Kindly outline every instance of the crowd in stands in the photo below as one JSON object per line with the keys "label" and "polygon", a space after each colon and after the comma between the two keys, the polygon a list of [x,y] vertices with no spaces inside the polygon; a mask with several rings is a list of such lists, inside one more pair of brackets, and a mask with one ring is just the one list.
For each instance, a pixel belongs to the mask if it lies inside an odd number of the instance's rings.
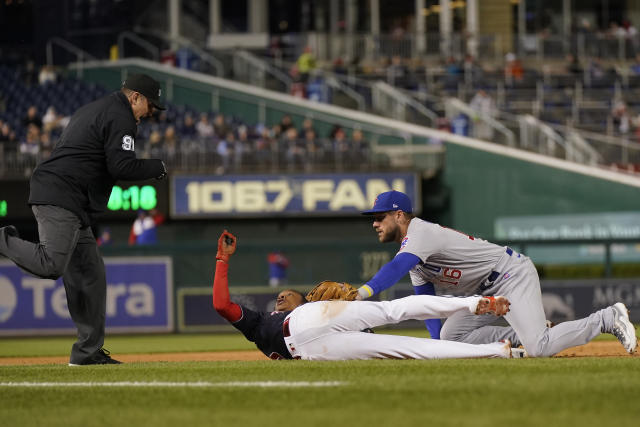
{"label": "crowd in stands", "polygon": [[[221,173],[245,170],[280,171],[314,171],[339,169],[351,164],[366,168],[371,158],[369,145],[360,129],[348,130],[336,125],[324,135],[317,130],[312,119],[306,118],[299,128],[295,126],[291,116],[284,114],[279,122],[272,126],[262,124],[250,125],[237,118],[214,112],[199,112],[188,107],[169,104],[167,110],[158,112],[151,118],[143,121],[139,126],[136,144],[138,155],[164,159],[172,169],[205,170]],[[47,158],[73,112],[81,106],[108,93],[107,89],[70,78],[61,78],[46,66],[40,74],[40,80],[26,80],[20,71],[0,66],[0,154],[5,174],[7,168],[22,171],[27,177],[37,163]]]}
{"label": "crowd in stands", "polygon": [[[453,96],[469,103],[481,89],[493,99],[495,109],[512,114],[533,114],[548,123],[573,126],[589,131],[619,136],[634,136],[640,139],[640,53],[640,38],[634,26],[626,21],[623,25],[613,24],[607,32],[588,32],[586,27],[581,27],[584,34],[595,37],[603,43],[622,39],[628,42],[630,52],[636,52],[625,61],[619,61],[615,58],[603,58],[596,54],[578,57],[577,53],[544,61],[534,60],[524,61],[514,53],[508,53],[499,61],[475,58],[471,55],[441,57],[438,64],[433,59],[412,57],[398,54],[376,58],[336,58],[330,63],[316,61],[311,50],[308,46],[288,70],[294,82],[291,88],[291,95],[323,101],[319,88],[324,77],[319,71],[328,71],[334,75],[349,74],[343,81],[366,99],[373,97],[368,82],[385,81],[392,86],[415,93],[419,100],[421,95],[442,99]],[[444,114],[437,101],[426,102],[427,107],[440,114]]]}
{"label": "crowd in stands", "polygon": [[261,124],[252,126],[220,113],[206,112],[200,113],[184,107],[178,107],[162,112],[139,126],[139,139],[144,142],[145,156],[163,158],[171,165],[207,168],[211,165],[216,165],[216,172],[240,171],[249,167],[253,170],[272,171],[314,171],[357,166],[366,168],[370,161],[370,146],[359,129],[348,131],[337,125],[326,135],[321,135],[310,118],[305,119],[299,128],[295,126],[291,116],[284,114],[279,122],[272,126]]}

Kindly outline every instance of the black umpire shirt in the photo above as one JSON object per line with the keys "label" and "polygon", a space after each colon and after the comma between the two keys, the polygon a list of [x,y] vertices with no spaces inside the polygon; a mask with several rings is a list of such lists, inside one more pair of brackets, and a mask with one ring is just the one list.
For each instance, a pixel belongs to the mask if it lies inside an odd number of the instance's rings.
{"label": "black umpire shirt", "polygon": [[243,333],[248,340],[255,343],[258,348],[268,357],[272,359],[293,359],[284,342],[283,325],[284,320],[292,311],[278,312],[257,312],[240,305],[242,312],[242,318],[236,322],[232,323],[233,326]]}
{"label": "black umpire shirt", "polygon": [[91,225],[94,215],[106,210],[112,188],[117,180],[143,180],[158,177],[165,171],[160,159],[137,159],[134,151],[137,126],[132,109],[126,96],[118,91],[82,107],[72,116],[49,158],[37,166],[31,178],[29,205],[54,205],[71,211],[79,217],[83,226]]}

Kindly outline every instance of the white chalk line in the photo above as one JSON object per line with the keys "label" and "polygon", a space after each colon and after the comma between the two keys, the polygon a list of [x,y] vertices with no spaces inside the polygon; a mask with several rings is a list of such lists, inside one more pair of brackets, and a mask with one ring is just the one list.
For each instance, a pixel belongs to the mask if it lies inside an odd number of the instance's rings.
{"label": "white chalk line", "polygon": [[276,387],[287,388],[320,387],[330,387],[343,386],[347,384],[346,382],[336,381],[320,381],[316,382],[300,381],[255,381],[243,382],[239,381],[227,382],[166,382],[156,381],[148,382],[124,381],[122,382],[0,382],[0,387],[82,387],[86,388],[95,387],[197,387],[203,388],[210,387],[219,387],[272,388]]}

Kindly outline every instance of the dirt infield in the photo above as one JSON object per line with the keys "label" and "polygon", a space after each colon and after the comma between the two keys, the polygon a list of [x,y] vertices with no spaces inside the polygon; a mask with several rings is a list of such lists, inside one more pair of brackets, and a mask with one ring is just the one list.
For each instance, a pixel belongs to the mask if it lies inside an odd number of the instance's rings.
{"label": "dirt infield", "polygon": [[[120,360],[126,363],[145,362],[173,362],[196,361],[244,361],[269,360],[262,353],[257,351],[201,352],[169,353],[141,354],[132,354],[114,355],[116,359]],[[571,357],[630,357],[617,341],[596,341],[586,345],[567,349],[555,356],[564,358]],[[48,364],[68,364],[68,357],[59,357],[0,357],[0,365],[25,365]],[[631,357],[640,357],[640,353],[636,353]]]}

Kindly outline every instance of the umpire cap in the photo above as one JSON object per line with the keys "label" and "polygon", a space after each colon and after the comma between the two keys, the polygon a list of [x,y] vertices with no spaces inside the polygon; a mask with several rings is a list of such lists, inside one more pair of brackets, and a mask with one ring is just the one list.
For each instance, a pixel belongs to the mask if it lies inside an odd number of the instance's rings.
{"label": "umpire cap", "polygon": [[130,74],[123,83],[122,87],[138,92],[143,95],[152,103],[154,107],[160,110],[166,110],[165,106],[160,103],[161,89],[159,83],[151,77],[145,74]]}

